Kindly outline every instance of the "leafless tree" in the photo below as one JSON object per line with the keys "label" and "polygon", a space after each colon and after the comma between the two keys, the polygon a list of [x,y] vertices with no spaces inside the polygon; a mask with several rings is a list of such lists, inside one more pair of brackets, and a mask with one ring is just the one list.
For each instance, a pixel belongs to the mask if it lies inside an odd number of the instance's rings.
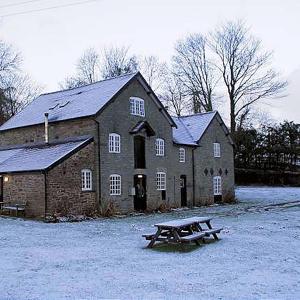
{"label": "leafless tree", "polygon": [[188,113],[190,111],[191,107],[190,102],[190,98],[185,93],[185,88],[181,80],[174,74],[170,72],[168,76],[165,77],[165,80],[163,92],[160,97],[162,101],[165,105],[170,113],[177,114],[175,115],[180,116],[184,113]]}
{"label": "leafless tree", "polygon": [[36,97],[41,90],[30,78],[28,75],[24,74],[21,70],[21,56],[12,46],[7,44],[3,41],[0,41],[0,125],[19,111],[21,109],[35,97]]}
{"label": "leafless tree", "polygon": [[100,80],[100,55],[92,48],[88,48],[90,49],[85,50],[82,56],[78,60],[76,66],[76,73],[74,76],[68,77],[60,84],[61,88],[67,89],[81,86],[96,82],[96,81]]}
{"label": "leafless tree", "polygon": [[166,63],[160,62],[159,58],[156,56],[150,55],[152,56],[146,56],[141,59],[139,63],[139,69],[146,80],[153,90],[155,92],[156,92],[160,93],[163,86],[168,72],[167,73],[167,68]]}
{"label": "leafless tree", "polygon": [[129,47],[112,47],[104,49],[103,54],[101,65],[101,73],[103,78],[105,79],[137,71],[138,67],[138,63],[136,55],[130,56],[128,52],[129,52]]}
{"label": "leafless tree", "polygon": [[285,90],[288,82],[280,80],[279,74],[270,67],[270,62],[272,57],[272,53],[262,51],[261,41],[253,37],[242,21],[236,22],[229,22],[217,29],[212,35],[212,47],[218,59],[217,66],[222,75],[223,81],[226,87],[230,103],[230,124],[232,133],[236,132],[237,122],[238,119],[242,120],[245,116],[252,105],[262,99],[278,96]]}
{"label": "leafless tree", "polygon": [[213,110],[214,90],[218,81],[214,66],[208,58],[208,52],[209,50],[207,38],[200,34],[191,34],[184,39],[178,41],[175,47],[176,53],[173,58],[173,65],[174,71],[179,79],[181,80],[186,90],[186,94],[189,94],[192,101],[195,113],[205,111],[209,111]]}
{"label": "leafless tree", "polygon": [[0,84],[2,80],[2,79],[13,72],[15,72],[20,66],[21,62],[21,58],[20,53],[14,50],[12,46],[6,43],[2,40],[0,40]]}
{"label": "leafless tree", "polygon": [[33,82],[28,74],[18,73],[12,73],[3,80],[2,84],[4,95],[6,100],[4,105],[5,109],[5,113],[8,118],[13,116],[18,112],[26,105],[39,95],[42,89],[40,86]]}

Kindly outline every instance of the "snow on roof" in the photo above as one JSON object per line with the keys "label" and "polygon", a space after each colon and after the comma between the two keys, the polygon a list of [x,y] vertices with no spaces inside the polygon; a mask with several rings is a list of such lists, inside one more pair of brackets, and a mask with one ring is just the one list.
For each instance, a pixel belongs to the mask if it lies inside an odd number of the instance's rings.
{"label": "snow on roof", "polygon": [[49,112],[49,122],[58,121],[94,115],[129,81],[138,73],[133,73],[101,81],[88,85],[72,89],[43,94],[38,97],[20,112],[0,127],[0,131],[15,128],[44,123],[44,113]]}
{"label": "snow on roof", "polygon": [[186,116],[176,117],[172,117],[178,128],[173,128],[173,138],[174,142],[178,144],[193,145],[198,145],[198,141],[200,140],[204,133],[207,128],[217,113],[216,111],[211,112],[202,113]]}
{"label": "snow on roof", "polygon": [[91,137],[85,139],[61,143],[52,144],[37,145],[24,147],[20,148],[12,149],[0,150],[0,173],[7,173],[33,171],[45,170],[50,167],[55,163],[69,154],[88,143],[92,138]]}

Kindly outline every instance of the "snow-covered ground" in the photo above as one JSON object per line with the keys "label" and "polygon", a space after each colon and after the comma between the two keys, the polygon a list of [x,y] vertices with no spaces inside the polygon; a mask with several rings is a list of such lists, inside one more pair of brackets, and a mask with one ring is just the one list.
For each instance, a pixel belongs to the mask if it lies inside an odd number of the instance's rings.
{"label": "snow-covered ground", "polygon": [[[300,201],[300,188],[239,187],[236,193],[240,202],[233,205],[206,207],[163,214],[156,214],[118,219],[102,219],[77,223],[48,224],[28,220],[0,218],[0,299],[95,299],[102,298],[135,299],[155,299],[159,298],[178,299],[300,299],[300,206],[295,201]],[[198,247],[187,245],[183,247],[158,246],[151,249],[145,248],[146,242],[140,235],[154,231],[153,224],[157,222],[196,215],[201,216],[211,215],[213,219],[212,225],[225,227],[220,240]]]}

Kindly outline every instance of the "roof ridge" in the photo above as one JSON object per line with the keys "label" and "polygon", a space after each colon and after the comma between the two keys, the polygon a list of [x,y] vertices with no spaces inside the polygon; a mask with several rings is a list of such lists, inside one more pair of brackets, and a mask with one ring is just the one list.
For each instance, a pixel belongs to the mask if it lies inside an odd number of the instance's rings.
{"label": "roof ridge", "polygon": [[217,113],[217,110],[214,110],[212,111],[200,113],[195,113],[190,115],[178,116],[174,116],[177,117],[178,119],[182,118],[185,118],[190,117],[203,115],[208,114],[213,114]]}
{"label": "roof ridge", "polygon": [[52,92],[44,93],[40,94],[37,98],[40,96],[53,94],[63,92],[79,89],[84,87],[91,86],[97,84],[101,82],[112,80],[123,77],[128,76],[136,75],[139,71],[135,71],[137,72],[133,72],[120,75],[116,76],[101,80],[91,83],[82,85],[82,86],[75,87],[66,89],[59,90]]}

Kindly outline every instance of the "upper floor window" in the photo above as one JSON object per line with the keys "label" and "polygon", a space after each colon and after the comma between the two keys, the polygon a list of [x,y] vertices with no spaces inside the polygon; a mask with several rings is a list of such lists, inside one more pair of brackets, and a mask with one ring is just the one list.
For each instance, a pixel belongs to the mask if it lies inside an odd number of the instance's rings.
{"label": "upper floor window", "polygon": [[115,133],[111,133],[110,135],[109,133],[109,152],[112,153],[120,153],[121,149],[121,140],[120,135]]}
{"label": "upper floor window", "polygon": [[183,148],[179,148],[179,162],[185,162],[186,159],[185,154],[185,149]]}
{"label": "upper floor window", "polygon": [[222,195],[222,189],[221,176],[214,176],[213,179],[213,189],[214,195]]}
{"label": "upper floor window", "polygon": [[166,190],[166,173],[162,172],[157,172],[156,175],[156,180],[157,190]]}
{"label": "upper floor window", "polygon": [[88,169],[84,169],[81,171],[82,185],[82,191],[91,191],[92,189],[92,171]]}
{"label": "upper floor window", "polygon": [[159,138],[157,140],[156,138],[155,148],[156,152],[156,156],[164,156],[165,152],[165,143],[163,139]]}
{"label": "upper floor window", "polygon": [[136,97],[130,97],[130,113],[133,115],[142,116],[144,117],[145,115],[144,100],[140,98]]}
{"label": "upper floor window", "polygon": [[110,175],[110,195],[121,195],[121,176],[117,174],[114,174]]}
{"label": "upper floor window", "polygon": [[220,157],[221,156],[220,149],[220,143],[215,143],[213,144],[214,148],[214,157]]}

